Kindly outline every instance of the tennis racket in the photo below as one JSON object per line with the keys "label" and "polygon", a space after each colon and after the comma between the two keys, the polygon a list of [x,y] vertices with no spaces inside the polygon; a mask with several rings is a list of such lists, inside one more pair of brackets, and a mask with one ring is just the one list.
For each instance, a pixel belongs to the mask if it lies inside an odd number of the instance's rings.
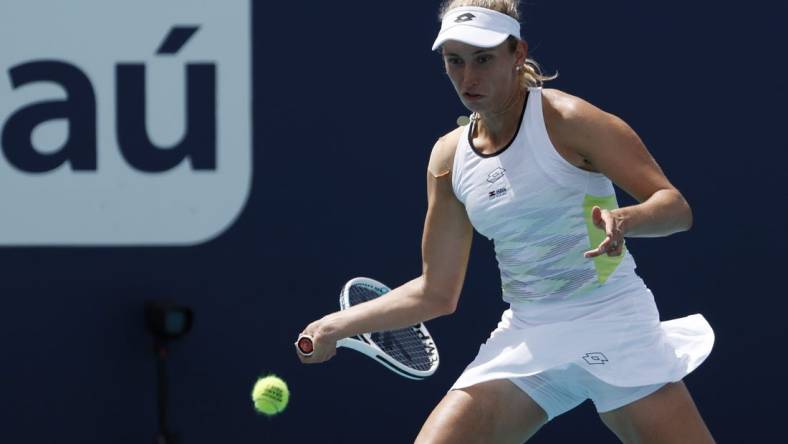
{"label": "tennis racket", "polygon": [[[336,346],[353,349],[370,357],[398,375],[415,380],[421,380],[435,373],[439,364],[439,355],[435,344],[423,323],[419,323],[410,327],[394,330],[361,334],[339,340]],[[339,301],[342,310],[376,298],[390,291],[387,286],[371,278],[357,277],[347,282],[341,291]],[[312,338],[308,335],[300,335],[295,345],[299,352],[305,356],[310,356],[314,350]]]}

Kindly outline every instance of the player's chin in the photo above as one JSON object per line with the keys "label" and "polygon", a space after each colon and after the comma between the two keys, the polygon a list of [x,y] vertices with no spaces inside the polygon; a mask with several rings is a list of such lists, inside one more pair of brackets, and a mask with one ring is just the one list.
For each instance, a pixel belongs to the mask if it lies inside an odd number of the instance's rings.
{"label": "player's chin", "polygon": [[462,103],[469,111],[479,113],[485,110],[483,102],[483,97],[479,98],[472,98],[464,96],[459,96]]}

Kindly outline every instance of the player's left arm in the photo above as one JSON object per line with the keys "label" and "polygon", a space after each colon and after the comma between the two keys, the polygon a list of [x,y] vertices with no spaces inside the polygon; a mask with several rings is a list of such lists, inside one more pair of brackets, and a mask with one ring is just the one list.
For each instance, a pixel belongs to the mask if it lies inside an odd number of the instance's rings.
{"label": "player's left arm", "polygon": [[673,186],[634,130],[621,119],[580,99],[565,95],[557,106],[560,116],[556,121],[554,133],[561,144],[583,158],[586,168],[604,174],[618,186],[638,201],[638,204],[608,211],[597,208],[593,210],[594,223],[599,227],[606,230],[607,237],[597,248],[586,253],[590,257],[606,253],[613,255],[622,253],[624,237],[652,237],[665,236],[690,229],[692,222],[692,212],[686,200],[677,188]]}

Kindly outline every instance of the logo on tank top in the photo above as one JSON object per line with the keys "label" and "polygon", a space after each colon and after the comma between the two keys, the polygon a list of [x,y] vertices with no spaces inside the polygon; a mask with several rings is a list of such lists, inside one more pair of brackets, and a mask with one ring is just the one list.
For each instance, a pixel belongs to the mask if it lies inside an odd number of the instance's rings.
{"label": "logo on tank top", "polygon": [[603,353],[599,352],[591,352],[583,356],[583,358],[587,364],[591,365],[600,364],[606,364],[609,360]]}
{"label": "logo on tank top", "polygon": [[459,16],[455,19],[455,23],[461,23],[473,20],[475,17],[473,14],[469,13],[464,13]]}
{"label": "logo on tank top", "polygon": [[498,167],[489,174],[487,178],[487,182],[492,183],[496,182],[497,181],[503,177],[505,172],[505,169]]}
{"label": "logo on tank top", "polygon": [[504,187],[502,187],[488,192],[488,195],[491,200],[494,199],[504,196],[507,192],[507,189]]}
{"label": "logo on tank top", "polygon": [[488,196],[490,200],[492,200],[506,195],[508,191],[504,181],[504,183],[494,184],[504,177],[505,173],[505,169],[499,167],[494,170],[488,175],[486,180],[490,189],[488,192]]}

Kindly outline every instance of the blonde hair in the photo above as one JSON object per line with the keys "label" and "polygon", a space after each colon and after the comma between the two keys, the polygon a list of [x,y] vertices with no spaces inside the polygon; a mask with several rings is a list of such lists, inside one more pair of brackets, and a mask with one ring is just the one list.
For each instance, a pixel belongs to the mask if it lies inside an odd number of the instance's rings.
{"label": "blonde hair", "polygon": [[[441,21],[447,12],[457,7],[468,6],[480,7],[496,11],[510,16],[520,22],[519,0],[445,0],[440,8],[439,17]],[[519,67],[518,72],[520,73],[522,86],[527,87],[541,87],[547,81],[557,78],[559,74],[547,75],[543,74],[540,65],[534,60],[530,58],[526,58],[524,64]],[[519,36],[510,36],[506,41],[511,52],[516,50],[517,44],[520,40]]]}

